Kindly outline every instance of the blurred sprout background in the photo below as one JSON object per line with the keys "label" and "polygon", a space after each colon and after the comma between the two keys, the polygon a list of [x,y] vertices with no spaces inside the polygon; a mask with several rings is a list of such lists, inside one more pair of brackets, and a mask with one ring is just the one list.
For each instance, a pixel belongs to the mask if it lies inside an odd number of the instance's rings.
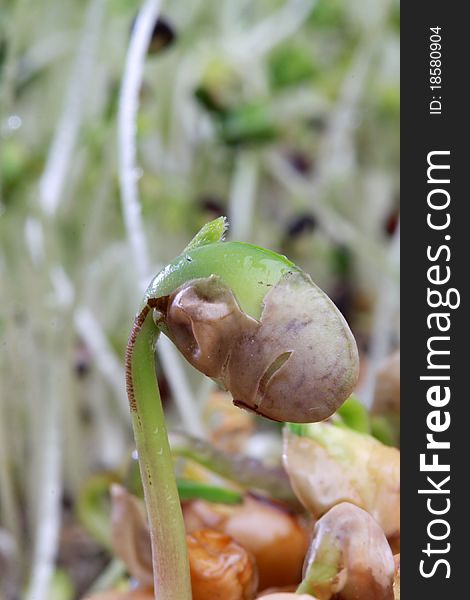
{"label": "blurred sprout background", "polygon": [[[363,355],[359,399],[370,406],[379,363],[398,343],[399,7],[391,0],[175,0],[169,2],[126,0],[1,0],[0,11],[0,599],[57,600],[79,597],[105,569],[110,559],[107,547],[91,539],[76,514],[81,492],[93,473],[122,469],[133,447],[124,382],[123,357],[129,329],[144,289],[152,275],[180,251],[203,223],[219,215],[229,216],[231,239],[247,241],[282,252],[298,263],[333,298],[350,323]],[[158,357],[160,382],[171,424],[192,434],[204,436],[206,426],[200,408],[210,392],[210,384],[179,358],[171,345],[163,342]]]}

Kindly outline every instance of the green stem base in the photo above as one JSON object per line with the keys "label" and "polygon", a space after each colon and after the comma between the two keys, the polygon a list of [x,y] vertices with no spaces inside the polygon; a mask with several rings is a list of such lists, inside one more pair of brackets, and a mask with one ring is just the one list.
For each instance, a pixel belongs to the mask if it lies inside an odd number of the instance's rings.
{"label": "green stem base", "polygon": [[151,536],[155,596],[156,600],[188,600],[192,599],[187,547],[183,517],[174,474],[163,410],[156,378],[154,354],[159,332],[153,322],[149,306],[145,306],[135,320],[129,339],[126,355],[126,380],[134,433],[138,455]]}

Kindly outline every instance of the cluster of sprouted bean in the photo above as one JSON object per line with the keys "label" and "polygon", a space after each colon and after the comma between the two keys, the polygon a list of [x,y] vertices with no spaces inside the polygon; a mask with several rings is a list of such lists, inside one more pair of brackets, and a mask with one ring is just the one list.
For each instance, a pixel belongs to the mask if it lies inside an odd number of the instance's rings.
{"label": "cluster of sprouted bean", "polygon": [[[358,380],[359,358],[354,338],[338,309],[306,274],[284,257],[250,244],[223,241],[226,221],[223,217],[206,225],[180,255],[157,275],[147,290],[130,335],[126,359],[127,386],[137,451],[125,474],[111,484],[110,528],[103,536],[126,568],[131,583],[86,597],[90,600],[252,600],[263,597],[267,600],[307,599],[328,600],[399,600],[399,451],[370,435],[369,415],[352,393]],[[206,407],[207,439],[195,439],[179,432],[167,435],[163,410],[156,383],[154,351],[160,332],[168,336],[191,364],[218,383],[222,391],[213,393]],[[268,461],[266,450],[262,460],[245,455],[255,436],[258,415],[283,423],[282,466]],[[390,398],[396,398],[396,386],[387,381],[388,411],[392,410]]]}

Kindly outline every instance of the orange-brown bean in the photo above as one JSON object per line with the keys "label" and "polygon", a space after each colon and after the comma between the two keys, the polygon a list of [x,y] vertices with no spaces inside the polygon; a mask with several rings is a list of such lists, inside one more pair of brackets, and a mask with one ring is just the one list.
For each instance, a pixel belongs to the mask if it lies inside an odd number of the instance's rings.
{"label": "orange-brown bean", "polygon": [[280,587],[300,582],[303,562],[308,546],[308,537],[306,532],[295,517],[289,513],[282,507],[248,497],[239,511],[230,516],[226,522],[225,531],[246,548],[255,556],[259,577],[259,590],[269,587]]}
{"label": "orange-brown bean", "polygon": [[195,501],[185,508],[185,522],[190,530],[205,527],[209,527],[228,534],[254,555],[258,569],[260,590],[270,587],[282,587],[299,583],[301,579],[303,561],[308,547],[308,535],[295,516],[291,514],[281,505],[247,496],[242,505],[234,507],[212,504],[202,501]]}
{"label": "orange-brown bean", "polygon": [[202,530],[187,535],[191,576],[193,600],[253,600],[258,582],[256,568],[253,557],[240,545],[227,535],[211,530]]}

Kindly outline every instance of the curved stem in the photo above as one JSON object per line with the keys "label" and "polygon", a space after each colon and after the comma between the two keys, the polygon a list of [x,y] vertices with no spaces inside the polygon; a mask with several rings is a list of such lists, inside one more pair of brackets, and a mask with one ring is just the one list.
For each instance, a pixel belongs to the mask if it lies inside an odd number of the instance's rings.
{"label": "curved stem", "polygon": [[192,600],[189,571],[189,565],[183,518],[175,479],[162,406],[156,378],[154,352],[159,333],[152,320],[148,304],[136,317],[129,339],[126,355],[126,374],[127,388],[147,510],[151,537],[155,595],[158,600]]}

